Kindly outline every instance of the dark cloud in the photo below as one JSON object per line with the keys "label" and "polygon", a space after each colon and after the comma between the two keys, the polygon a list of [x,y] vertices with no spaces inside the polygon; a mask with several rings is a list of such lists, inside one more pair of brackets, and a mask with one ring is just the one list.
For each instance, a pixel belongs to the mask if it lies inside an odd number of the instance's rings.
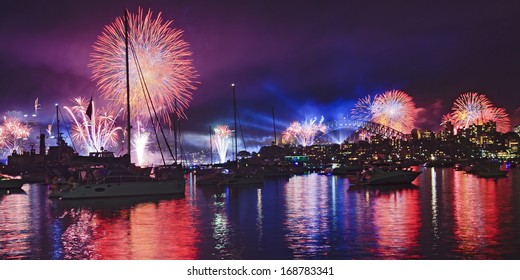
{"label": "dark cloud", "polygon": [[520,125],[520,107],[519,107],[515,109],[511,116],[511,123],[514,125],[512,126]]}
{"label": "dark cloud", "polygon": [[446,108],[443,101],[441,99],[437,99],[432,103],[426,106],[427,107],[417,108],[417,115],[416,126],[419,127],[435,130],[440,127],[441,119],[443,115],[451,111],[451,108]]}

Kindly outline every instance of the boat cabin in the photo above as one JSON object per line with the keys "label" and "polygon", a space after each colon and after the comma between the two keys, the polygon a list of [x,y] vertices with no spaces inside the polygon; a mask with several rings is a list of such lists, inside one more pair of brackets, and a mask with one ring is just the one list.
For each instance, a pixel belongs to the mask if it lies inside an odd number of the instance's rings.
{"label": "boat cabin", "polygon": [[89,153],[89,157],[98,158],[115,158],[114,153],[109,151],[103,151],[99,152],[91,152]]}

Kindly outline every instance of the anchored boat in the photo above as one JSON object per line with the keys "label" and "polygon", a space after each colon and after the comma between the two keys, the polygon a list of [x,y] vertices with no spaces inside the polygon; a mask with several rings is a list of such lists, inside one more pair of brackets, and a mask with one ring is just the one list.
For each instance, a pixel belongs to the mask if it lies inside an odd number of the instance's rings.
{"label": "anchored boat", "polygon": [[362,184],[371,185],[377,185],[400,184],[409,184],[417,178],[422,172],[417,171],[397,169],[393,170],[385,170],[377,167],[373,167],[370,171],[367,171],[361,174],[361,178],[359,182]]}

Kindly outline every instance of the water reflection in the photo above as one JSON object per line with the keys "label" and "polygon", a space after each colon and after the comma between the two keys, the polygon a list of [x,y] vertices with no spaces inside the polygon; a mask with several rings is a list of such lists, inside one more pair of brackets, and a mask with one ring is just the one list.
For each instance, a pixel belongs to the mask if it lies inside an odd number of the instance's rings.
{"label": "water reflection", "polygon": [[349,188],[349,193],[356,196],[359,202],[356,206],[358,212],[354,218],[358,218],[361,213],[362,217],[355,226],[358,230],[357,234],[361,235],[362,237],[357,238],[357,242],[361,242],[369,248],[367,252],[354,256],[356,258],[376,258],[392,259],[415,258],[419,258],[419,230],[421,226],[420,209],[421,205],[419,193],[419,187],[413,184],[404,184],[406,185],[354,186]]}
{"label": "water reflection", "polygon": [[[468,175],[461,172],[455,172],[453,179],[453,193],[454,197],[453,204],[455,221],[454,232],[457,243],[456,249],[465,258],[486,258],[498,256],[502,253],[494,250],[499,239],[500,227],[509,227],[511,219],[507,212],[512,210],[509,205],[511,197],[511,187],[504,183],[509,179],[497,180],[490,180]],[[506,221],[499,221],[504,218]]]}
{"label": "water reflection", "polygon": [[153,198],[118,198],[77,201],[53,201],[57,206],[63,208],[63,213],[60,218],[70,224],[64,232],[60,241],[63,245],[63,259],[196,259],[198,251],[194,248],[198,238],[198,233],[195,229],[194,220],[188,204],[185,202],[186,198],[163,197]]}
{"label": "water reflection", "polygon": [[386,259],[419,258],[418,245],[418,238],[419,230],[421,226],[419,192],[418,188],[406,187],[407,188],[397,189],[383,193],[374,198],[372,206],[373,212],[373,222],[377,230],[376,235],[378,245],[375,249],[380,256]]}
{"label": "water reflection", "polygon": [[70,226],[65,231],[62,236],[61,241],[63,245],[63,255],[65,259],[98,259],[99,257],[96,253],[93,234],[94,236],[96,229],[96,223],[93,219],[94,215],[91,211],[82,209],[76,210],[72,209],[66,213],[66,214],[70,220]]}
{"label": "water reflection", "polygon": [[228,218],[228,212],[226,206],[229,205],[229,199],[230,191],[227,187],[225,192],[220,194],[215,194],[215,199],[213,203],[214,207],[213,219],[211,224],[213,229],[213,239],[215,240],[215,244],[214,248],[217,252],[218,258],[232,258],[237,257],[232,254],[233,251],[231,247],[231,237],[230,226]]}
{"label": "water reflection", "polygon": [[256,203],[257,209],[256,228],[258,235],[258,245],[261,246],[263,239],[263,221],[264,217],[263,213],[262,194],[262,189],[260,188],[258,189],[257,190],[257,205]]}
{"label": "water reflection", "polygon": [[284,226],[287,232],[285,236],[288,248],[293,251],[293,255],[295,259],[326,257],[331,246],[329,238],[330,229],[329,226],[332,222],[329,214],[330,208],[335,208],[335,201],[331,201],[330,190],[335,185],[330,183],[332,177],[313,175],[292,177],[285,186],[285,192],[286,218],[284,222]]}
{"label": "water reflection", "polygon": [[130,217],[130,238],[132,246],[132,259],[196,259],[199,253],[195,246],[199,238],[199,233],[197,230],[193,214],[189,206],[184,199],[168,200],[162,201],[157,204],[146,204],[141,207],[137,207],[131,210]]}
{"label": "water reflection", "polygon": [[431,211],[432,217],[431,219],[434,242],[436,242],[439,237],[438,213],[437,198],[437,176],[436,169],[434,168],[430,168],[431,184]]}
{"label": "water reflection", "polygon": [[48,200],[46,186],[25,185],[21,193],[0,193],[0,259],[406,259],[413,258],[436,259],[495,259],[520,257],[520,193],[516,184],[520,181],[520,169],[513,169],[508,177],[497,181],[482,179],[450,169],[425,168],[413,185],[374,187],[351,187],[347,178],[313,174],[282,179],[267,180],[262,188],[198,187],[188,179],[186,197],[158,197],[72,201]]}
{"label": "water reflection", "polygon": [[31,233],[28,229],[30,228],[30,220],[27,218],[30,217],[30,212],[29,201],[25,192],[24,191],[12,194],[14,193],[11,191],[4,191],[0,197],[0,259],[20,259],[31,254]]}

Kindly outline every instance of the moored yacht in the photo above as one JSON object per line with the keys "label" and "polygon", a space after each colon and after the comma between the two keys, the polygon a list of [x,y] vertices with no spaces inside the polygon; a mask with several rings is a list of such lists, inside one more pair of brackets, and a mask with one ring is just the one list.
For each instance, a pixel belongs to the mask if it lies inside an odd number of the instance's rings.
{"label": "moored yacht", "polygon": [[342,164],[332,169],[332,175],[341,175],[343,176],[349,174],[354,174],[358,172],[363,170],[363,167],[361,166],[344,165]]}
{"label": "moored yacht", "polygon": [[393,170],[385,170],[377,167],[373,167],[370,171],[363,172],[359,181],[360,184],[375,185],[400,184],[409,184],[417,178],[421,172],[417,171],[397,169]]}
{"label": "moored yacht", "polygon": [[[149,175],[131,164],[131,148],[132,138],[130,90],[129,52],[128,35],[128,13],[126,9],[124,14],[125,30],[126,90],[126,132],[127,154],[120,158],[115,158],[112,153],[103,151],[92,153],[88,157],[78,158],[79,163],[87,159],[89,165],[85,170],[81,170],[78,182],[62,195],[61,199],[78,199],[95,198],[141,196],[150,196],[180,194],[184,195],[185,189],[185,180],[183,171],[181,166],[177,165],[177,155],[174,156],[170,148],[161,124],[158,120],[157,112],[153,109],[153,113],[149,110],[151,122],[157,141],[159,141],[157,129],[161,131],[171,156],[176,164],[168,167],[161,148],[158,143],[164,165],[156,168]],[[143,91],[147,91],[145,78],[140,71],[139,80]],[[138,65],[137,54],[133,53],[134,62]],[[98,168],[92,165],[106,165],[105,168]],[[178,139],[175,129],[175,142]],[[154,108],[151,98],[150,105]],[[157,120],[156,126],[154,120]],[[92,98],[90,106],[92,106]]]}
{"label": "moored yacht", "polygon": [[176,170],[172,172],[161,170],[155,172],[154,177],[141,175],[136,173],[119,170],[107,170],[105,175],[94,174],[96,169],[86,171],[93,172],[91,173],[85,172],[81,177],[85,181],[74,186],[62,194],[61,199],[77,199],[96,198],[119,197],[137,196],[172,195],[184,195],[185,191],[185,179],[181,172]]}
{"label": "moored yacht", "polygon": [[19,189],[23,186],[24,182],[23,179],[16,177],[0,174],[0,189]]}
{"label": "moored yacht", "polygon": [[484,178],[498,178],[507,177],[508,171],[502,170],[482,170],[477,173],[477,177]]}
{"label": "moored yacht", "polygon": [[264,181],[264,175],[255,168],[247,167],[241,167],[230,170],[226,176],[222,177],[222,180],[216,185],[221,186],[259,186],[263,185]]}
{"label": "moored yacht", "polygon": [[219,186],[262,186],[264,182],[264,179],[262,175],[256,174],[234,173],[235,174],[231,174],[218,183]]}
{"label": "moored yacht", "polygon": [[482,164],[480,169],[476,172],[477,177],[484,178],[498,179],[499,178],[506,177],[508,173],[508,171],[501,168],[501,166],[496,164]]}

